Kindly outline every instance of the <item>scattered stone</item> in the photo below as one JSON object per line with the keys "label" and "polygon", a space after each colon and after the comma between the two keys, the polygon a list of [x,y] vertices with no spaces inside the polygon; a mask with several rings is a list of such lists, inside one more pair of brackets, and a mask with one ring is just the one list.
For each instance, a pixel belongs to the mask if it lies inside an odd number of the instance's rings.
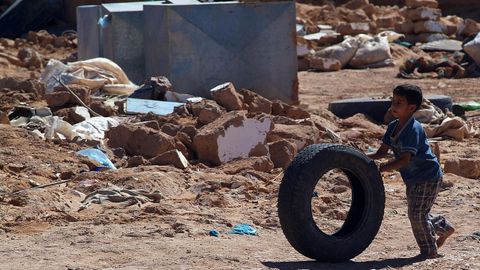
{"label": "scattered stone", "polygon": [[445,160],[444,169],[444,173],[451,173],[467,178],[475,179],[480,178],[480,159],[464,158],[456,158],[458,159]]}
{"label": "scattered stone", "polygon": [[[52,93],[45,94],[45,98],[49,107],[61,107],[67,104],[78,105],[82,105],[67,89],[62,86],[57,86]],[[87,105],[91,104],[91,100],[90,96],[91,90],[87,87],[79,85],[72,85],[74,84],[68,86],[70,90],[71,90]]]}
{"label": "scattered stone", "polygon": [[341,185],[340,186],[336,186],[331,189],[331,192],[335,194],[338,194],[346,192],[349,188],[345,186]]}
{"label": "scattered stone", "polygon": [[288,125],[276,124],[273,130],[268,134],[267,138],[268,142],[275,142],[281,140],[288,140],[295,143],[298,151],[309,145],[314,144],[319,142],[320,138],[320,132],[313,123],[310,125]]}
{"label": "scattered stone", "polygon": [[136,156],[129,157],[127,161],[127,167],[131,168],[132,167],[137,167],[143,165],[145,165],[147,163],[147,159],[146,161],[143,156],[136,155]]}
{"label": "scattered stone", "polygon": [[355,22],[353,23],[341,23],[337,25],[336,31],[342,35],[350,35],[352,36],[360,34],[367,34],[373,32],[375,28],[374,23],[360,22]]}
{"label": "scattered stone", "polygon": [[58,36],[60,37],[55,37],[54,42],[53,40],[53,45],[58,48],[63,47],[67,47],[68,45],[68,40],[67,38],[63,36]]}
{"label": "scattered stone", "polygon": [[104,102],[98,100],[96,101],[92,101],[90,105],[89,105],[91,109],[102,116],[107,117],[113,116],[117,114],[117,113],[116,109],[110,106],[105,104]]}
{"label": "scattered stone", "polygon": [[286,169],[290,163],[291,163],[297,152],[296,144],[293,143],[287,140],[279,140],[268,144],[270,156],[275,168],[281,168]]}
{"label": "scattered stone", "polygon": [[112,151],[115,156],[119,158],[123,158],[126,154],[126,153],[125,149],[121,147],[116,147],[118,148],[114,148]]}
{"label": "scattered stone", "polygon": [[198,157],[201,162],[206,162],[217,165],[239,158],[246,158],[258,144],[265,144],[265,140],[268,132],[272,129],[272,121],[269,116],[262,114],[256,116],[252,118],[247,118],[245,112],[237,111],[233,111],[223,115],[213,122],[201,128],[198,132],[193,141]]}
{"label": "scattered stone", "polygon": [[253,170],[261,172],[270,172],[274,167],[273,162],[266,155],[261,157],[253,157],[242,159],[231,161],[223,165],[220,169],[227,174],[237,174],[242,171],[249,170]]}
{"label": "scattered stone", "polygon": [[189,163],[188,161],[183,154],[179,150],[175,149],[170,151],[169,151],[151,159],[150,160],[151,164],[154,165],[173,165],[178,168],[181,169],[185,169],[188,167]]}
{"label": "scattered stone", "polygon": [[239,110],[243,110],[244,106],[241,96],[235,89],[234,85],[232,83],[228,82],[215,87],[210,90],[213,100],[214,100],[228,111]]}
{"label": "scattered stone", "polygon": [[181,127],[178,125],[177,125],[170,123],[166,123],[161,126],[160,130],[166,134],[171,135],[169,136],[175,137],[178,132],[179,131]]}
{"label": "scattered stone", "polygon": [[371,122],[365,115],[361,114],[357,114],[353,116],[339,121],[340,126],[347,128],[350,130],[353,129],[359,130],[359,131],[368,134],[365,136],[370,136],[378,138],[381,138],[385,132],[385,130],[380,126],[376,124]]}
{"label": "scattered stone", "polygon": [[272,108],[272,103],[271,101],[256,93],[247,89],[243,89],[238,92],[243,96],[243,98],[244,102],[249,113],[262,113],[271,114]]}
{"label": "scattered stone", "polygon": [[90,118],[90,114],[87,108],[80,106],[75,106],[77,107],[64,108],[59,110],[55,112],[55,115],[63,118],[63,120],[73,125],[74,124],[82,122]]}
{"label": "scattered stone", "polygon": [[330,71],[336,71],[340,70],[342,66],[341,62],[336,59],[330,58],[315,57],[317,56],[310,58],[310,67],[316,70],[325,72]]}
{"label": "scattered stone", "polygon": [[193,115],[197,117],[198,122],[203,125],[209,124],[210,123],[214,121],[227,111],[223,108],[214,101],[205,99],[201,101],[193,103],[190,104],[191,110]]}
{"label": "scattered stone", "polygon": [[427,20],[436,21],[441,17],[441,10],[439,9],[423,7],[419,7],[421,8],[411,9],[407,9],[404,13],[405,18],[410,21],[414,22]]}
{"label": "scattered stone", "polygon": [[405,6],[409,7],[410,8],[419,8],[424,7],[433,8],[437,8],[438,6],[438,2],[435,0],[405,0]]}
{"label": "scattered stone", "polygon": [[28,48],[21,48],[18,53],[17,55],[18,59],[22,62],[24,67],[28,68],[32,67],[33,68],[41,68],[42,66],[43,61],[43,57],[36,51],[32,49]]}
{"label": "scattered stone", "polygon": [[108,145],[113,148],[120,147],[124,148],[128,155],[140,155],[146,158],[153,158],[173,149],[174,149],[174,139],[170,136],[159,131],[149,128],[141,126],[135,126],[124,124],[122,124],[107,131],[105,137],[108,138]]}

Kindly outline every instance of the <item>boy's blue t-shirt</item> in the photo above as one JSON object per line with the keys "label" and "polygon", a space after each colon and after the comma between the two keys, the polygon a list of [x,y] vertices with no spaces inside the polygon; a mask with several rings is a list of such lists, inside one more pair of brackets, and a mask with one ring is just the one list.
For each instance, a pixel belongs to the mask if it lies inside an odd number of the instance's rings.
{"label": "boy's blue t-shirt", "polygon": [[400,157],[401,153],[408,152],[412,154],[412,157],[409,163],[404,167],[399,170],[405,184],[412,184],[424,182],[431,182],[436,181],[442,177],[442,172],[437,158],[431,150],[425,133],[420,123],[412,117],[407,122],[403,128],[393,138],[392,135],[399,121],[398,119],[393,121],[389,124],[386,132],[383,138],[383,142],[392,148],[393,151],[396,158]]}

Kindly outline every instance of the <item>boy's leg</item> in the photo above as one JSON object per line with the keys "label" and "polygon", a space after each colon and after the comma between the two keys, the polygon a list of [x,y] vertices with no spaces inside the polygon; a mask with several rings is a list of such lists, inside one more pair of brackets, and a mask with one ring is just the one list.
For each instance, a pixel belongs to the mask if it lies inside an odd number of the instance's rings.
{"label": "boy's leg", "polygon": [[435,182],[430,182],[415,184],[407,186],[407,191],[408,213],[414,235],[418,245],[419,245],[422,255],[432,256],[432,257],[437,255],[437,246],[435,238],[435,230],[429,214],[438,193],[440,185],[440,181]]}

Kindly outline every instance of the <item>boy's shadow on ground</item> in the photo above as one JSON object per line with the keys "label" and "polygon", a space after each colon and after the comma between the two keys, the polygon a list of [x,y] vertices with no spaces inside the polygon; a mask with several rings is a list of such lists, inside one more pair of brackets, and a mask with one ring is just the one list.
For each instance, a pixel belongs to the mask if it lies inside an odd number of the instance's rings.
{"label": "boy's shadow on ground", "polygon": [[356,262],[351,261],[340,263],[322,263],[314,261],[285,262],[262,262],[263,265],[270,268],[284,270],[301,270],[330,269],[334,270],[355,269],[363,270],[364,269],[371,269],[394,268],[398,268],[406,266],[418,262],[425,260],[418,256],[414,257],[404,258],[397,258],[381,260],[374,261]]}

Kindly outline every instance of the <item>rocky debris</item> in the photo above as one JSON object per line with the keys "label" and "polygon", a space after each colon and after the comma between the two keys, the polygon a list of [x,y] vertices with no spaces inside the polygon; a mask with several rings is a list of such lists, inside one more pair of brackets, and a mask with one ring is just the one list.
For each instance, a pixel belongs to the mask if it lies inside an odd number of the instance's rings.
{"label": "rocky debris", "polygon": [[341,23],[336,27],[336,31],[342,35],[346,36],[347,35],[352,35],[352,36],[360,34],[365,34],[372,33],[376,32],[376,26],[374,23],[360,22],[353,22],[349,23]]}
{"label": "rocky debris", "polygon": [[326,58],[314,56],[315,57],[310,58],[310,67],[316,70],[321,71],[336,71],[341,70],[342,66],[341,62],[336,59],[330,58]]}
{"label": "rocky debris", "polygon": [[90,118],[90,114],[88,109],[82,106],[76,106],[74,107],[64,108],[56,111],[54,115],[58,116],[63,118],[63,120],[73,125],[84,121]]}
{"label": "rocky debris", "polygon": [[241,95],[237,93],[232,83],[228,82],[215,87],[210,90],[212,97],[218,104],[222,106],[228,111],[236,110],[240,110],[244,109],[244,106]]}
{"label": "rocky debris", "polygon": [[5,77],[0,79],[0,89],[8,89],[19,92],[28,93],[32,93],[39,97],[43,96],[45,89],[42,83],[37,80],[31,79],[24,79],[8,77]]}
{"label": "rocky debris", "polygon": [[17,55],[18,59],[22,62],[22,66],[30,69],[41,68],[43,65],[43,58],[41,54],[36,51],[32,49],[28,48],[23,48],[19,50]]}
{"label": "rocky debris", "polygon": [[197,121],[202,125],[208,124],[212,122],[218,118],[227,111],[215,102],[216,101],[204,99],[199,102],[187,103],[189,110],[193,116],[197,117]]}
{"label": "rocky debris", "polygon": [[283,116],[288,117],[294,119],[302,119],[309,118],[310,114],[306,111],[300,108],[295,106],[291,106],[281,101],[277,100],[273,100],[272,103],[272,115]]}
{"label": "rocky debris", "polygon": [[[61,86],[56,86],[54,91],[45,95],[46,103],[51,107],[63,107],[66,105],[82,105],[75,96],[70,93],[65,87]],[[79,85],[68,85],[69,89],[79,97],[81,101],[87,105],[91,104],[91,89],[87,87]]]}
{"label": "rocky debris", "polygon": [[108,140],[108,145],[113,148],[121,147],[126,150],[127,155],[140,155],[146,158],[152,158],[160,155],[175,148],[174,138],[162,132],[143,126],[136,126],[129,124],[122,124],[113,128],[112,128],[106,132],[105,136]]}
{"label": "rocky debris", "polygon": [[262,156],[260,157],[251,157],[243,159],[235,160],[229,162],[223,165],[219,168],[226,174],[237,174],[243,171],[249,170],[253,170],[261,172],[270,172],[274,167],[273,162],[266,156]]}
{"label": "rocky debris", "polygon": [[96,101],[92,101],[89,105],[92,110],[102,116],[107,117],[113,116],[118,114],[118,112],[115,108],[104,103],[103,101],[99,100],[94,100]]}
{"label": "rocky debris", "polygon": [[218,165],[239,158],[244,158],[250,156],[252,150],[256,148],[258,144],[266,144],[266,138],[267,134],[272,128],[273,124],[270,116],[264,114],[260,114],[250,118],[247,117],[246,112],[238,111],[233,111],[223,115],[211,123],[198,130],[198,134],[194,137],[193,141],[196,152],[200,161],[209,163],[213,165]]}
{"label": "rocky debris", "polygon": [[143,156],[137,155],[136,156],[132,156],[127,159],[127,167],[129,168],[133,167],[137,167],[139,166],[148,164],[148,162]]}
{"label": "rocky debris", "polygon": [[181,169],[185,169],[188,167],[189,163],[185,156],[184,157],[183,153],[176,149],[174,149],[166,152],[149,160],[152,165],[173,165],[178,168]]}
{"label": "rocky debris", "polygon": [[349,129],[346,131],[358,131],[362,133],[364,137],[370,137],[381,138],[386,131],[380,126],[370,121],[365,115],[361,114],[357,114],[353,116],[339,121],[339,125],[344,128]]}
{"label": "rocky debris", "polygon": [[275,142],[281,140],[288,140],[295,143],[296,147],[298,151],[309,145],[319,143],[320,141],[320,131],[318,130],[313,122],[307,120],[296,125],[275,124],[274,129],[270,132],[268,134],[267,138],[268,142]]}
{"label": "rocky debris", "polygon": [[268,144],[270,156],[275,168],[281,168],[286,169],[291,162],[295,156],[297,152],[296,144],[291,142],[287,140],[279,140]]}
{"label": "rocky debris", "polygon": [[152,77],[144,82],[140,89],[136,90],[134,94],[131,97],[143,99],[160,100],[165,100],[165,96],[166,92],[172,90],[172,85],[167,77],[161,76]]}
{"label": "rocky debris", "polygon": [[37,32],[31,31],[28,32],[26,37],[27,41],[31,42],[35,44],[38,44],[43,47],[47,47],[52,46],[58,48],[68,47],[77,48],[77,39],[75,34],[71,34],[59,36],[54,35],[49,33],[45,30],[41,30]]}
{"label": "rocky debris", "polygon": [[407,7],[414,8],[426,7],[431,8],[437,8],[438,6],[438,2],[435,0],[405,0],[405,4]]}
{"label": "rocky debris", "polygon": [[451,173],[467,178],[477,179],[480,178],[480,159],[466,158],[457,158],[455,159],[445,160],[444,169],[444,173]]}
{"label": "rocky debris", "polygon": [[239,91],[239,92],[241,96],[242,94],[244,103],[249,113],[262,113],[271,114],[272,112],[272,102],[269,100],[254,92],[247,89],[243,89]]}

